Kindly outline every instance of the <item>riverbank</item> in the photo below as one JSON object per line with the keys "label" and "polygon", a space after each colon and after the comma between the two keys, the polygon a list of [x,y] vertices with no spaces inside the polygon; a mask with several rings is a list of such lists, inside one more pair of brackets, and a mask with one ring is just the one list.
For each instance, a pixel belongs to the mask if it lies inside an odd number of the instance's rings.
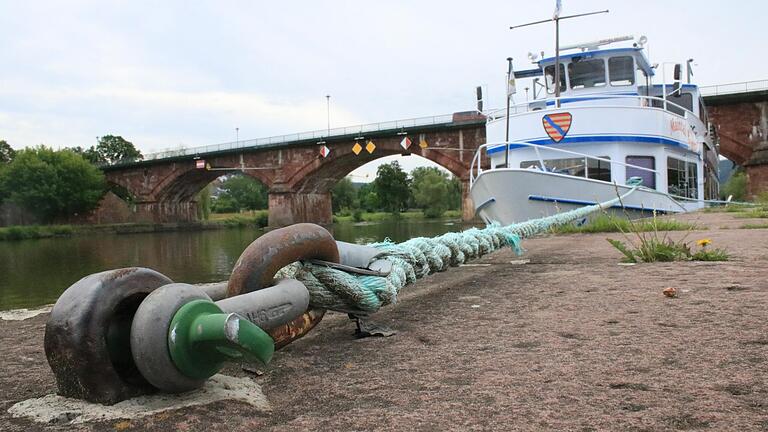
{"label": "riverbank", "polygon": [[202,221],[178,223],[136,223],[93,225],[39,225],[0,227],[0,241],[5,241],[65,237],[84,235],[119,234],[129,234],[180,231],[195,231],[221,229],[233,227],[250,227],[263,228],[267,226],[267,218],[266,213],[264,215],[258,214],[253,216],[243,215],[234,215],[224,218]]}
{"label": "riverbank", "polygon": [[[619,265],[621,255],[604,238],[618,238],[616,234],[549,235],[524,241],[525,255],[517,258],[508,248],[467,265],[430,276],[405,289],[397,303],[374,315],[375,322],[395,328],[397,335],[389,338],[354,339],[354,325],[343,314],[330,314],[311,334],[276,353],[273,361],[260,376],[230,365],[223,373],[256,381],[270,402],[271,412],[261,412],[242,402],[220,402],[143,417],[76,425],[78,430],[370,430],[620,430],[637,431],[680,430],[756,431],[768,429],[768,325],[765,318],[768,307],[768,229],[741,229],[742,225],[757,222],[727,213],[697,213],[677,217],[708,230],[669,232],[672,237],[706,238],[733,254],[728,262],[686,262]],[[45,314],[25,321],[0,321],[0,342],[3,358],[0,369],[0,430],[68,430],[66,424],[36,424],[22,418],[12,419],[7,411],[15,402],[55,392],[55,386],[42,349]],[[668,287],[677,288],[678,298],[667,298],[661,292]]]}
{"label": "riverbank", "polygon": [[[93,225],[32,225],[0,227],[0,241],[7,241],[105,234],[128,234],[181,231],[196,231],[243,227],[266,228],[268,224],[268,210],[261,210],[252,212],[237,214],[211,214],[209,220],[178,223],[136,223]],[[437,220],[426,218],[421,211],[410,211],[397,214],[382,212],[364,212],[356,215],[343,213],[334,215],[333,219],[335,223],[357,222],[378,222],[392,220]],[[460,211],[447,211],[441,219],[461,219]]]}

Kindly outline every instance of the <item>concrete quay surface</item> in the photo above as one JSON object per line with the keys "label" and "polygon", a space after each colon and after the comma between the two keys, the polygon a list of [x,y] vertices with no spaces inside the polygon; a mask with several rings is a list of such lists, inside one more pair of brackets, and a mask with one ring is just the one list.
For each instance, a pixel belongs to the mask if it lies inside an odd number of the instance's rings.
{"label": "concrete quay surface", "polygon": [[[681,216],[709,229],[669,233],[673,238],[712,239],[712,247],[726,248],[732,255],[730,262],[689,262],[618,265],[621,256],[605,239],[622,239],[621,234],[551,235],[523,241],[526,254],[521,258],[505,249],[465,266],[434,275],[405,288],[397,304],[383,309],[373,319],[398,331],[394,337],[354,339],[354,325],[342,314],[331,314],[306,337],[279,351],[261,376],[232,365],[222,374],[254,380],[267,398],[272,410],[261,410],[240,401],[223,401],[168,411],[143,417],[96,422],[39,424],[24,418],[12,418],[7,409],[20,401],[55,393],[55,384],[43,351],[43,332],[47,314],[20,321],[0,321],[0,430],[228,430],[431,431],[541,430],[612,431],[718,430],[749,431],[768,430],[768,229],[738,229],[759,220],[738,219],[727,213],[703,213]],[[662,289],[676,287],[678,298],[665,298]]]}

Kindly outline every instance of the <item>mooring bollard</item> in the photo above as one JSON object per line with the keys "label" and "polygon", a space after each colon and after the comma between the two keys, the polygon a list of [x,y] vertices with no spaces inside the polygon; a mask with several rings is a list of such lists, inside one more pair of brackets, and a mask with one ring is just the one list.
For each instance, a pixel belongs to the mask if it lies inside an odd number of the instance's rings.
{"label": "mooring bollard", "polygon": [[217,296],[221,287],[212,287],[208,293],[189,284],[176,284],[158,272],[141,268],[120,269],[87,276],[66,290],[54,306],[46,326],[45,345],[46,356],[56,378],[59,394],[101,403],[112,404],[130,397],[155,391],[182,392],[199,387],[229,360],[257,360],[268,363],[273,351],[303,336],[322,319],[324,310],[308,309],[309,295],[303,284],[289,278],[271,286],[275,272],[294,261],[315,259],[339,264],[339,253],[335,241],[327,230],[315,224],[298,224],[270,232],[255,240],[239,258],[227,285],[227,298],[214,302],[209,294]]}
{"label": "mooring bollard", "polygon": [[309,303],[309,293],[302,283],[291,279],[283,279],[274,286],[214,302],[200,288],[185,284],[173,284],[164,286],[151,293],[141,304],[135,314],[130,332],[131,352],[135,363],[144,378],[155,387],[165,392],[174,393],[187,391],[200,387],[204,381],[218,372],[226,361],[257,360],[264,364],[268,363],[275,349],[273,338],[265,331],[284,325],[305,313]]}

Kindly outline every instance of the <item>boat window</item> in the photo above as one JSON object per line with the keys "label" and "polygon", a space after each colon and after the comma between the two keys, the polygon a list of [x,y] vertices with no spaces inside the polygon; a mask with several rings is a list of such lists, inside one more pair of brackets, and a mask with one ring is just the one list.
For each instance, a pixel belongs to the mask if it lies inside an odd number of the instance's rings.
{"label": "boat window", "polygon": [[[611,182],[611,165],[609,161],[588,158],[588,178],[604,181]],[[599,156],[603,159],[609,159],[609,156]]]}
{"label": "boat window", "polygon": [[[580,177],[586,177],[599,180],[610,181],[611,177],[611,173],[610,162],[597,160],[592,158],[586,158],[586,167],[585,164],[585,158],[565,158],[563,159],[552,159],[544,160],[545,171]],[[520,162],[520,167],[524,169],[535,169],[542,170],[540,159]],[[607,155],[600,158],[608,159]]]}
{"label": "boat window", "polygon": [[[555,70],[554,65],[550,65],[545,68],[545,78],[547,91],[550,95],[555,93],[554,81]],[[562,63],[559,65],[560,75],[560,91],[562,92],[566,90],[566,84],[564,67]]]}
{"label": "boat window", "polygon": [[634,61],[632,56],[621,56],[619,57],[613,57],[608,60],[609,68],[610,84],[613,86],[624,86],[633,85],[635,81]]}
{"label": "boat window", "polygon": [[[627,180],[633,177],[640,177],[642,180],[642,186],[654,189],[656,188],[655,173],[647,170],[655,170],[655,158],[651,156],[626,156],[626,164],[631,166],[626,166],[626,178]],[[637,167],[645,168],[644,170]]]}
{"label": "boat window", "polygon": [[[667,98],[668,103],[667,106],[667,110],[679,115],[684,116],[685,112],[682,108],[692,111],[693,109],[693,104],[692,95],[689,93],[683,93],[678,96],[668,95]],[[663,100],[657,99],[652,100],[652,107],[663,108],[664,103]],[[667,92],[671,92],[671,86],[667,86]]]}
{"label": "boat window", "polygon": [[697,189],[698,182],[697,179],[697,167],[696,163],[684,161],[675,158],[667,157],[667,164],[668,193],[683,197],[694,198],[698,198]]}
{"label": "boat window", "polygon": [[574,57],[568,65],[568,70],[570,85],[571,89],[579,89],[606,86],[605,63],[603,59],[583,60],[579,60],[581,57]]}

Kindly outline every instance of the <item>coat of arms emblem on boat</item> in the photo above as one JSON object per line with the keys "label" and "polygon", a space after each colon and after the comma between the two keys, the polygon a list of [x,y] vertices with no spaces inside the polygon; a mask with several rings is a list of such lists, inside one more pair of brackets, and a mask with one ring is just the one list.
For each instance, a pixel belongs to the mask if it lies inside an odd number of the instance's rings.
{"label": "coat of arms emblem on boat", "polygon": [[558,143],[565,137],[569,130],[572,122],[572,115],[567,112],[562,113],[552,114],[545,115],[542,119],[543,126],[547,134],[554,142]]}

